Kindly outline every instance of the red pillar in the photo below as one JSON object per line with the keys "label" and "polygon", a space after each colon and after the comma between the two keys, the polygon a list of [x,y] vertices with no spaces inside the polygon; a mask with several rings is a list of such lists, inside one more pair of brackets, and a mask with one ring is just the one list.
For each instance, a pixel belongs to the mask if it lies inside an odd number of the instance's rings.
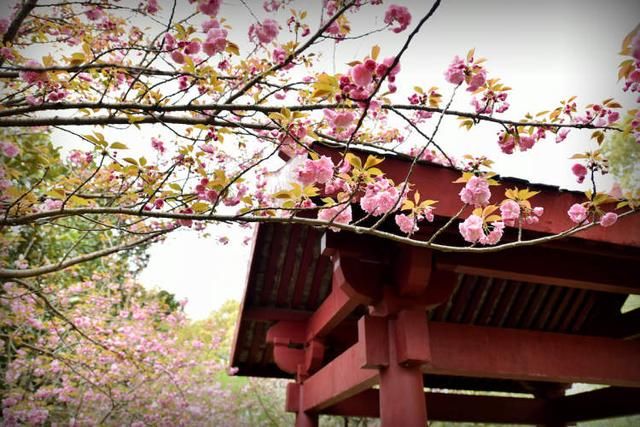
{"label": "red pillar", "polygon": [[310,413],[303,411],[302,406],[304,390],[304,385],[299,386],[298,406],[298,410],[296,414],[296,418],[295,427],[318,427],[318,414],[314,413]]}
{"label": "red pillar", "polygon": [[309,414],[302,411],[299,411],[296,415],[295,427],[318,427],[318,414]]}
{"label": "red pillar", "polygon": [[406,427],[425,427],[427,423],[427,416],[425,398],[423,386],[423,375],[419,365],[405,366],[399,364],[396,341],[397,331],[397,321],[389,319],[388,323],[389,333],[389,366],[380,370],[380,415],[382,426],[387,427],[401,426]]}

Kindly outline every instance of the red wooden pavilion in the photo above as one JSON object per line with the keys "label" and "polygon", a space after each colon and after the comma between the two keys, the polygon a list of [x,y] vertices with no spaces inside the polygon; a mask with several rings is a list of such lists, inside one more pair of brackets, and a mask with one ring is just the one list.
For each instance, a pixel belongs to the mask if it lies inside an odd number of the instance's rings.
{"label": "red wooden pavilion", "polygon": [[[630,294],[640,294],[640,216],[632,215],[621,219],[612,229],[595,227],[566,239],[489,254],[445,253],[399,244],[362,235],[328,232],[301,225],[265,224],[258,226],[246,289],[232,353],[232,366],[238,367],[238,375],[294,379],[287,387],[286,410],[296,413],[296,426],[316,426],[319,414],[380,417],[383,426],[423,426],[430,420],[555,425],[640,413],[640,308],[621,314],[621,307]],[[572,226],[565,212],[571,204],[583,201],[585,195],[503,178],[501,187],[492,187],[495,200],[502,196],[505,187],[527,187],[542,191],[534,200],[546,210],[539,223],[524,226],[523,237],[532,238],[560,232]],[[420,230],[427,236],[460,209],[458,171],[426,163],[415,170],[411,180],[423,196],[438,200],[436,223]],[[387,158],[382,166],[389,177],[401,183],[408,165],[404,159]],[[571,383],[589,383],[609,386],[594,391],[564,396]],[[454,229],[438,237],[442,243],[461,243]],[[512,393],[518,397],[462,393],[458,391],[498,391]]]}

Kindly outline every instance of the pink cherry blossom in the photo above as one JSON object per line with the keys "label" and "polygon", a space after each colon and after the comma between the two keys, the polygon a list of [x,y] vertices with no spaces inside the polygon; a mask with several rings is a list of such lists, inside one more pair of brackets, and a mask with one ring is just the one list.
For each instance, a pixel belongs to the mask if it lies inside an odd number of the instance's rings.
{"label": "pink cherry blossom", "polygon": [[159,10],[158,0],[148,0],[147,3],[146,10],[149,14],[153,15],[157,13]]}
{"label": "pink cherry blossom", "polygon": [[599,223],[602,227],[609,227],[616,223],[618,216],[616,213],[612,212],[608,212],[602,216]]}
{"label": "pink cherry blossom", "polygon": [[486,206],[489,202],[491,195],[489,188],[489,184],[487,180],[481,177],[473,176],[466,184],[464,188],[460,191],[459,195],[463,203],[478,207],[479,206]]}
{"label": "pink cherry blossom", "polygon": [[584,180],[588,172],[587,168],[583,165],[579,163],[575,163],[571,168],[572,172],[576,177],[578,183],[582,183]]}
{"label": "pink cherry blossom", "polygon": [[468,85],[467,91],[472,92],[473,92],[485,84],[486,80],[486,70],[482,69],[481,69],[474,73],[468,83],[469,87]]}
{"label": "pink cherry blossom", "polygon": [[334,166],[331,158],[322,155],[320,159],[316,160],[307,159],[303,165],[298,169],[297,174],[298,180],[305,185],[316,183],[324,184],[332,179],[333,175]]}
{"label": "pink cherry blossom", "polygon": [[103,10],[102,9],[98,7],[94,7],[94,8],[87,10],[85,13],[88,19],[94,21],[100,19],[104,14]]}
{"label": "pink cherry blossom", "polygon": [[464,240],[470,243],[475,243],[479,241],[484,235],[483,228],[483,221],[481,217],[477,215],[472,214],[463,222],[459,224],[459,230]]}
{"label": "pink cherry blossom", "polygon": [[330,109],[325,109],[323,112],[324,116],[331,127],[331,134],[339,138],[348,137],[353,126],[355,118],[355,114],[351,111],[337,111]]}
{"label": "pink cherry blossom", "polygon": [[19,155],[20,151],[18,147],[14,144],[10,142],[6,141],[8,142],[0,142],[0,147],[4,156],[11,158],[13,158]]}
{"label": "pink cherry blossom", "polygon": [[60,209],[62,206],[62,201],[60,200],[56,200],[48,198],[43,202],[42,207],[42,209],[47,211]]}
{"label": "pink cherry blossom", "polygon": [[226,29],[222,28],[217,20],[208,20],[203,26],[203,30],[207,32],[207,38],[202,45],[202,49],[208,56],[212,56],[217,53],[224,51],[227,44],[227,37],[228,33]]}
{"label": "pink cherry blossom", "polygon": [[399,191],[393,184],[391,181],[385,178],[378,178],[375,182],[368,184],[364,195],[359,202],[364,211],[374,216],[380,216],[390,211],[398,208],[401,204],[402,200],[399,201]]}
{"label": "pink cherry blossom", "polygon": [[[178,219],[178,224],[179,224],[186,227],[192,227],[193,223],[193,219]],[[183,214],[193,214],[194,212],[192,208],[186,208],[178,211],[178,213]]]}
{"label": "pink cherry blossom", "polygon": [[252,24],[249,28],[249,39],[255,42],[259,42],[261,44],[267,44],[272,42],[277,37],[279,32],[279,28],[278,24],[275,20],[271,19],[265,19],[262,23],[256,24]]}
{"label": "pink cherry blossom", "polygon": [[520,135],[520,144],[519,144],[521,151],[526,151],[531,148],[532,148],[535,143],[535,138],[529,135]]}
{"label": "pink cherry blossom", "polygon": [[[345,224],[349,224],[352,220],[352,210],[350,205],[346,206],[342,205],[338,205],[333,207],[324,209],[320,209],[318,213],[318,220],[329,221],[333,220],[334,223]],[[331,229],[334,231],[339,231],[339,228],[332,227]]]}
{"label": "pink cherry blossom", "polygon": [[498,143],[502,151],[506,154],[513,154],[514,150],[516,146],[515,142],[515,138],[510,134],[506,134],[503,132],[500,137]]}
{"label": "pink cherry blossom", "polygon": [[543,215],[544,213],[544,208],[542,207],[534,207],[532,211],[535,216],[539,217]]}
{"label": "pink cherry blossom", "polygon": [[176,50],[171,53],[171,57],[173,61],[179,64],[181,64],[185,62],[185,60],[184,55],[180,52]]}
{"label": "pink cherry blossom", "polygon": [[190,41],[187,45],[184,50],[185,54],[192,55],[194,55],[200,52],[201,46],[199,42],[195,41]]}
{"label": "pink cherry blossom", "polygon": [[587,209],[581,204],[577,203],[572,205],[568,211],[568,215],[573,222],[579,224],[583,222],[587,217]]}
{"label": "pink cherry blossom", "polygon": [[165,46],[168,50],[172,50],[176,48],[176,41],[173,35],[167,32],[164,36],[164,42]]}
{"label": "pink cherry blossom", "polygon": [[395,5],[390,5],[385,13],[384,23],[388,25],[392,25],[393,23],[397,23],[396,27],[392,28],[392,32],[399,33],[403,31],[410,25],[411,21],[411,15],[407,8],[403,6],[399,6],[394,4]]}
{"label": "pink cherry blossom", "polygon": [[11,48],[6,47],[2,47],[1,49],[0,47],[0,57],[4,58],[9,61],[15,61],[16,58]]}
{"label": "pink cherry blossom", "polygon": [[274,12],[280,9],[281,6],[283,6],[283,0],[265,0],[263,3],[263,7],[266,12]]}
{"label": "pink cherry blossom", "polygon": [[501,222],[491,222],[492,230],[488,234],[484,234],[480,237],[479,242],[484,245],[494,245],[498,243],[503,235],[505,223]]}
{"label": "pink cherry blossom", "polygon": [[198,10],[204,14],[210,16],[215,16],[218,14],[221,4],[221,0],[200,0],[198,6]]}
{"label": "pink cherry blossom", "polygon": [[506,225],[513,226],[520,215],[521,210],[519,204],[513,200],[509,199],[505,201],[500,205],[501,216],[503,220]]}
{"label": "pink cherry blossom", "polygon": [[366,87],[372,82],[373,76],[372,72],[367,68],[365,64],[358,64],[351,69],[351,77],[354,83],[358,86],[362,87]]}
{"label": "pink cherry blossom", "polygon": [[[21,79],[25,81],[28,84],[32,84],[40,82],[44,82],[48,81],[48,76],[46,72],[30,71],[23,71],[19,73]],[[28,68],[42,68],[42,65],[37,62],[37,61],[31,60],[24,65]]]}
{"label": "pink cherry blossom", "polygon": [[[397,57],[386,57],[382,62],[382,66],[383,64],[386,68],[386,69],[390,68],[395,61]],[[401,69],[400,62],[398,62],[393,68],[390,72],[389,75],[390,78],[394,77],[399,73]],[[379,73],[377,74],[381,74],[383,73]]]}
{"label": "pink cherry blossom", "polygon": [[395,217],[395,221],[398,226],[402,232],[409,235],[413,233],[418,230],[418,227],[415,220],[413,216],[409,216],[405,214],[397,214]]}
{"label": "pink cherry blossom", "polygon": [[152,136],[151,141],[152,148],[159,152],[160,154],[164,154],[166,149],[164,146],[164,142]]}
{"label": "pink cherry blossom", "polygon": [[455,56],[453,61],[449,66],[445,73],[445,80],[450,83],[457,85],[462,83],[465,79],[465,72],[466,66],[464,60],[458,56]]}
{"label": "pink cherry blossom", "polygon": [[570,131],[569,129],[565,128],[563,128],[558,131],[556,135],[556,143],[559,143],[565,140],[568,135]]}

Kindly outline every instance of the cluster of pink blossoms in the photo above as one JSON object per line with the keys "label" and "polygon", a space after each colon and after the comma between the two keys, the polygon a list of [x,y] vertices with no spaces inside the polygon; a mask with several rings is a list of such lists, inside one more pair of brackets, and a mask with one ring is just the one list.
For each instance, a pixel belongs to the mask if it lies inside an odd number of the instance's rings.
{"label": "cluster of pink blossoms", "polygon": [[587,208],[582,204],[577,203],[572,205],[568,211],[568,214],[570,218],[574,223],[579,224],[586,220],[588,212]]}
{"label": "cluster of pink blossoms", "polygon": [[620,113],[610,108],[598,104],[590,105],[590,108],[585,111],[584,115],[576,116],[573,120],[574,123],[585,124],[592,124],[598,127],[608,126],[612,125],[618,121],[620,117]]}
{"label": "cluster of pink blossoms", "polygon": [[[429,103],[431,99],[438,100],[442,97],[438,92],[436,87],[429,89],[426,93],[422,93],[422,89],[420,89],[420,93],[414,93],[410,96],[408,98],[409,103],[413,105],[428,105],[433,107],[437,106],[437,103],[433,104]],[[430,111],[417,110],[415,114],[418,123],[423,120],[431,118],[434,114]]]}
{"label": "cluster of pink blossoms", "polygon": [[500,206],[501,216],[504,223],[508,226],[515,226],[522,214],[522,219],[528,224],[534,224],[539,222],[539,218],[544,214],[544,207],[535,207],[532,209],[525,209],[524,212],[519,203],[514,200],[506,199]]}
{"label": "cluster of pink blossoms", "polygon": [[202,13],[209,16],[216,16],[220,10],[221,0],[198,0],[198,10]]}
{"label": "cluster of pink blossoms", "polygon": [[279,31],[279,25],[275,20],[271,19],[266,19],[261,23],[255,23],[250,26],[248,34],[250,40],[260,44],[269,44],[278,37]]}
{"label": "cluster of pink blossoms", "polygon": [[583,165],[579,163],[575,163],[571,168],[572,172],[576,177],[577,178],[577,182],[580,183],[584,182],[584,180],[588,172],[587,168]]}
{"label": "cluster of pink blossoms", "polygon": [[[28,84],[37,84],[41,85],[49,80],[48,74],[46,72],[34,71],[21,71],[19,74],[20,78]],[[25,65],[25,67],[34,69],[43,68],[41,64],[34,60],[29,60]]]}
{"label": "cluster of pink blossoms", "polygon": [[407,8],[403,6],[399,6],[394,4],[395,5],[390,5],[385,13],[384,23],[390,26],[395,23],[398,25],[391,29],[393,32],[398,33],[402,32],[410,25],[411,21],[411,15]]}
{"label": "cluster of pink blossoms", "polygon": [[618,216],[616,213],[612,212],[608,212],[601,216],[599,224],[603,227],[609,227],[613,225],[617,222]]}
{"label": "cluster of pink blossoms", "polygon": [[2,142],[0,142],[0,152],[5,156],[9,158],[13,158],[19,155],[20,151],[18,147],[14,144],[10,142],[6,141]]}
{"label": "cluster of pink blossoms", "polygon": [[433,222],[434,218],[434,208],[430,206],[427,207],[418,209],[417,211],[410,214],[397,214],[395,217],[395,221],[398,226],[402,232],[410,235],[419,230],[418,223],[426,219],[429,222]]}
{"label": "cluster of pink blossoms", "polygon": [[83,152],[79,150],[72,150],[68,157],[69,162],[76,166],[83,167],[89,164],[93,161],[93,154],[90,152]]}
{"label": "cluster of pink blossoms", "polygon": [[263,7],[266,12],[275,12],[279,10],[283,5],[283,0],[265,0],[263,3]]}
{"label": "cluster of pink blossoms", "polygon": [[308,134],[307,126],[302,122],[295,122],[288,125],[287,131],[281,131],[275,130],[271,131],[271,136],[278,137],[281,152],[289,157],[293,157],[297,155],[306,154],[306,148],[304,141]]}
{"label": "cluster of pink blossoms", "polygon": [[227,30],[221,27],[219,22],[213,19],[203,23],[203,30],[208,35],[202,46],[203,51],[208,55],[212,56],[217,53],[224,51],[227,44]]}
{"label": "cluster of pink blossoms", "polygon": [[486,206],[489,202],[491,195],[488,182],[485,178],[474,176],[467,181],[464,188],[460,191],[459,195],[462,201],[466,204],[478,207]]}
{"label": "cluster of pink blossoms", "polygon": [[472,98],[471,103],[477,114],[492,114],[493,112],[502,113],[506,111],[511,105],[506,100],[509,95],[505,92],[501,92],[497,93],[491,90],[486,90],[479,100],[475,97]]}
{"label": "cluster of pink blossoms", "polygon": [[[587,219],[589,212],[588,208],[584,204],[576,203],[569,208],[567,213],[569,217],[574,223],[579,224],[584,223]],[[599,224],[603,227],[609,227],[613,225],[617,222],[618,216],[615,212],[606,212],[600,216]]]}
{"label": "cluster of pink blossoms", "polygon": [[466,61],[458,56],[455,56],[454,59],[445,72],[445,78],[447,82],[456,85],[462,84],[463,82],[467,82],[467,91],[474,92],[486,83],[486,70],[478,64],[474,64],[472,61]]}
{"label": "cluster of pink blossoms", "polygon": [[472,214],[463,222],[459,224],[459,230],[464,240],[470,243],[479,243],[485,245],[494,245],[499,242],[503,235],[505,223],[499,221],[491,222],[491,230],[486,233],[483,218],[477,215]]}
{"label": "cluster of pink blossoms", "polygon": [[[336,206],[329,208],[320,209],[318,213],[318,219],[325,221],[332,221],[336,223],[345,224],[349,224],[352,220],[352,209],[350,205],[345,206],[343,205],[336,205]],[[334,231],[340,230],[333,227],[331,229]]]}
{"label": "cluster of pink blossoms", "polygon": [[195,190],[200,200],[205,200],[214,203],[218,198],[219,194],[216,190],[208,188],[209,180],[206,178],[202,178],[199,183],[199,184],[195,186]]}
{"label": "cluster of pink blossoms", "polygon": [[339,101],[342,99],[364,100],[370,96],[375,87],[375,83],[386,73],[389,72],[387,79],[389,83],[388,88],[390,92],[394,93],[397,89],[394,83],[397,75],[400,70],[400,65],[399,63],[389,71],[389,69],[395,60],[395,57],[389,57],[378,63],[369,57],[365,62],[355,65],[350,71],[348,75],[343,75],[340,79],[339,83],[342,94],[335,97]]}
{"label": "cluster of pink blossoms", "polygon": [[541,128],[539,132],[535,132],[531,135],[527,134],[521,134],[516,138],[511,133],[507,133],[503,131],[499,132],[498,143],[502,151],[506,154],[512,154],[516,148],[523,152],[532,148],[539,139],[545,138],[545,131]]}
{"label": "cluster of pink blossoms", "polygon": [[208,56],[212,56],[224,50],[227,44],[227,30],[221,27],[219,21],[212,19],[203,23],[203,32],[207,33],[204,43],[197,40],[186,41],[188,40],[177,41],[171,33],[166,33],[164,37],[164,45],[167,50],[171,52],[171,57],[173,61],[179,64],[185,63],[185,57],[193,57],[202,51]]}
{"label": "cluster of pink blossoms", "polygon": [[320,159],[315,160],[307,159],[303,165],[298,168],[297,173],[297,177],[300,182],[306,186],[315,183],[325,184],[333,178],[334,165],[330,157],[325,156],[321,156]]}
{"label": "cluster of pink blossoms", "polygon": [[158,151],[161,155],[165,153],[166,149],[163,142],[157,138],[153,137],[151,139],[151,145],[154,150]]}
{"label": "cluster of pink blossoms", "polygon": [[365,193],[360,200],[360,205],[364,211],[374,216],[380,216],[396,209],[402,204],[402,200],[400,200],[400,192],[398,188],[393,185],[393,182],[386,178],[379,177],[376,181],[367,185]]}
{"label": "cluster of pink blossoms", "polygon": [[399,214],[395,216],[395,221],[398,226],[403,233],[410,235],[419,230],[416,219],[414,216],[403,214]]}
{"label": "cluster of pink blossoms", "polygon": [[351,111],[337,111],[330,109],[323,110],[324,116],[331,128],[331,135],[337,138],[347,138],[349,137],[354,126],[355,114]]}

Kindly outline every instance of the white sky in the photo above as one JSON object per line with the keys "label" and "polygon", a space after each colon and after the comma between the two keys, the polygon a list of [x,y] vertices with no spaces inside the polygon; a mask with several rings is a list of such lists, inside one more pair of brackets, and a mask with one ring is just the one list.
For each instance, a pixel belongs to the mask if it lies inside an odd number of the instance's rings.
{"label": "white sky", "polygon": [[[639,2],[632,0],[603,1],[589,0],[500,1],[444,0],[440,8],[419,34],[402,60],[402,70],[398,77],[399,90],[395,100],[404,103],[413,86],[439,86],[446,101],[451,89],[441,76],[455,54],[464,55],[472,47],[478,55],[488,58],[486,65],[490,77],[499,77],[513,89],[509,97],[511,107],[502,117],[518,119],[525,113],[554,109],[560,100],[577,94],[579,107],[613,96],[628,108],[633,106],[634,98],[623,94],[617,81],[617,65],[622,59],[617,53],[623,38],[640,21]],[[154,245],[150,251],[150,263],[140,278],[147,286],[163,288],[187,300],[186,310],[191,319],[203,318],[229,298],[241,299],[250,255],[248,246],[241,244],[248,231],[237,232],[226,228],[221,231],[230,237],[229,245],[222,245],[212,238],[202,238],[192,231],[175,232],[162,244]],[[557,146],[551,137],[528,152],[511,156],[500,153],[496,141],[497,126],[482,123],[470,132],[459,131],[454,117],[445,120],[436,140],[456,155],[469,152],[486,154],[497,162],[495,170],[503,175],[520,177],[532,181],[579,189],[569,169],[572,163],[568,158],[573,153],[593,148],[589,131],[574,131],[564,143]],[[343,72],[347,70],[346,62],[362,58],[369,53],[372,43],[382,47],[381,57],[391,56],[398,50],[409,30],[398,35],[387,30],[368,38],[340,43],[333,54],[330,41],[321,46],[325,56],[322,68],[329,72]],[[354,35],[380,26],[386,5],[394,3],[408,5],[413,15],[413,26],[431,6],[431,1],[385,1],[385,5],[373,8],[374,14],[350,15]],[[239,0],[226,0],[220,12],[234,28],[229,38],[239,44],[243,53],[250,48],[245,30],[253,20]],[[149,153],[148,140],[162,131],[144,125],[139,137],[115,132],[104,132],[132,146],[138,141],[145,146],[133,148],[137,152]],[[296,8],[315,7],[310,11],[312,28],[317,26],[318,1],[293,2]],[[453,108],[471,112],[468,95],[464,94],[454,102]],[[246,0],[258,17],[265,17],[260,1]],[[56,132],[56,142],[68,147],[68,137]],[[166,10],[168,2],[159,0]],[[282,22],[285,15],[281,12],[278,19]],[[281,40],[288,35],[283,30]]]}

